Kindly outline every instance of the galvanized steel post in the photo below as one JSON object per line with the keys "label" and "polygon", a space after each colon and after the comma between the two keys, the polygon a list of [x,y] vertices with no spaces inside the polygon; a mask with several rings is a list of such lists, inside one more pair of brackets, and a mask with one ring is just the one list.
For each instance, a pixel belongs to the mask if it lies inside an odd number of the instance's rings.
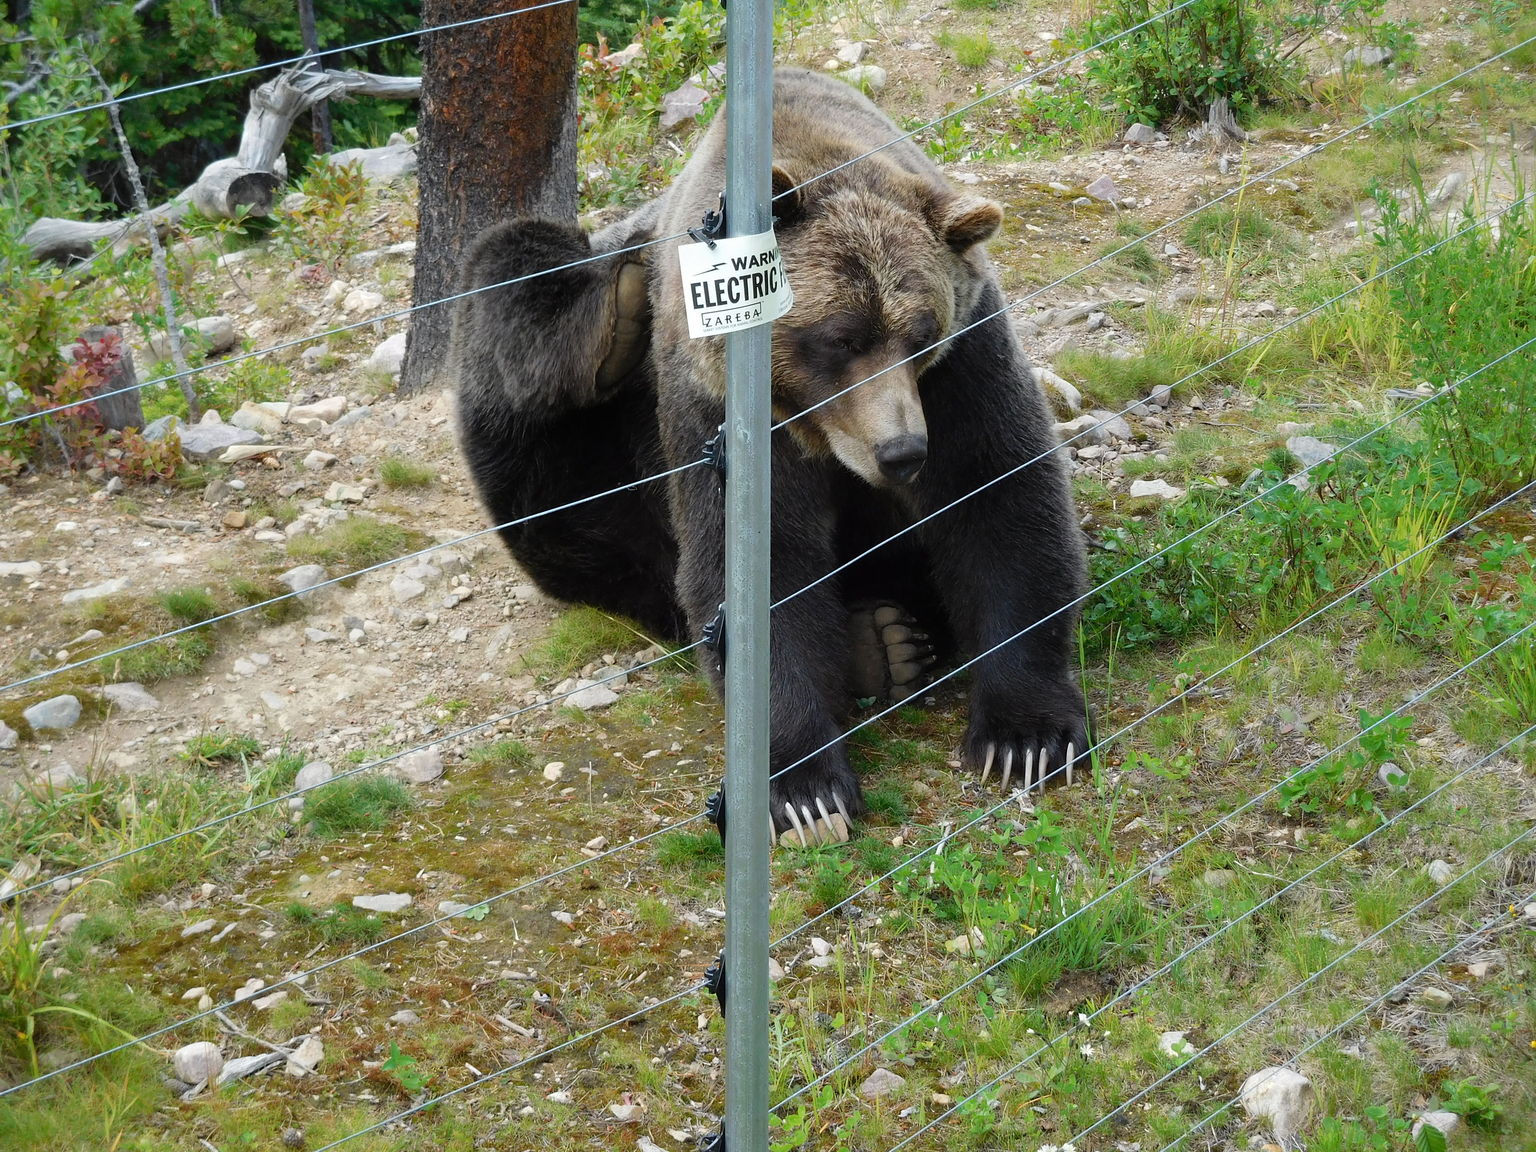
{"label": "galvanized steel post", "polygon": [[[769,857],[770,853],[769,774],[770,401],[769,358],[771,324],[726,335],[726,775],[726,962],[730,989],[725,1005],[725,1140],[729,1152],[767,1152],[769,1099]],[[754,235],[771,227],[772,47],[772,0],[731,0],[727,17],[727,143],[726,216],[729,236]]]}

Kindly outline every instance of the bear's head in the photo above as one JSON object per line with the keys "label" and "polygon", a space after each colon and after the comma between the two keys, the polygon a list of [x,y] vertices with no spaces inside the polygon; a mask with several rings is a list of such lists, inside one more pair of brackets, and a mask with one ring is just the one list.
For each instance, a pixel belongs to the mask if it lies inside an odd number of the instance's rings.
{"label": "bear's head", "polygon": [[[788,426],[809,451],[831,454],[860,477],[877,486],[905,485],[917,475],[927,457],[927,431],[918,385],[922,372],[947,352],[947,339],[971,312],[988,275],[981,247],[1001,226],[1002,210],[996,203],[901,173],[876,182],[865,180],[801,202],[799,191],[776,200],[784,267],[795,294],[794,307],[776,324],[773,339],[774,406],[780,417],[807,412]],[[794,187],[789,175],[775,169],[775,189]]]}

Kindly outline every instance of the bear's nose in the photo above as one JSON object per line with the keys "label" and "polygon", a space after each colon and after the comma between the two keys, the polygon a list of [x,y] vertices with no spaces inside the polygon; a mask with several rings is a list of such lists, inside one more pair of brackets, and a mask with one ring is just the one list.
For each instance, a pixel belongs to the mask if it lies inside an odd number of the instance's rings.
{"label": "bear's nose", "polygon": [[876,450],[875,455],[882,474],[888,479],[897,483],[908,483],[913,479],[926,461],[927,453],[927,438],[920,435],[904,435],[881,444]]}

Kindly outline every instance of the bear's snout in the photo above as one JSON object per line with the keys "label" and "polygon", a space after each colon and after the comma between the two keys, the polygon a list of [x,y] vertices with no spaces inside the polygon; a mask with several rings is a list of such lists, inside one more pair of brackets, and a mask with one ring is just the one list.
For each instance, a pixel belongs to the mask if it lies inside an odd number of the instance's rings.
{"label": "bear's snout", "polygon": [[888,440],[877,447],[875,454],[880,470],[884,477],[892,482],[905,484],[911,482],[925,463],[928,452],[927,438],[922,435],[908,434]]}

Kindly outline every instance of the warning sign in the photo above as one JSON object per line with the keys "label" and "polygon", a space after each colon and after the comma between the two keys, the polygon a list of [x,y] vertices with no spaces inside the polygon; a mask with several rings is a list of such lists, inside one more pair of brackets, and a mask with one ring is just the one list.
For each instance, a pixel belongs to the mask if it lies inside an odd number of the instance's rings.
{"label": "warning sign", "polygon": [[784,315],[793,304],[793,295],[783,271],[778,244],[771,230],[756,235],[717,240],[713,246],[701,242],[678,247],[689,332],[692,338],[722,334],[766,324]]}

